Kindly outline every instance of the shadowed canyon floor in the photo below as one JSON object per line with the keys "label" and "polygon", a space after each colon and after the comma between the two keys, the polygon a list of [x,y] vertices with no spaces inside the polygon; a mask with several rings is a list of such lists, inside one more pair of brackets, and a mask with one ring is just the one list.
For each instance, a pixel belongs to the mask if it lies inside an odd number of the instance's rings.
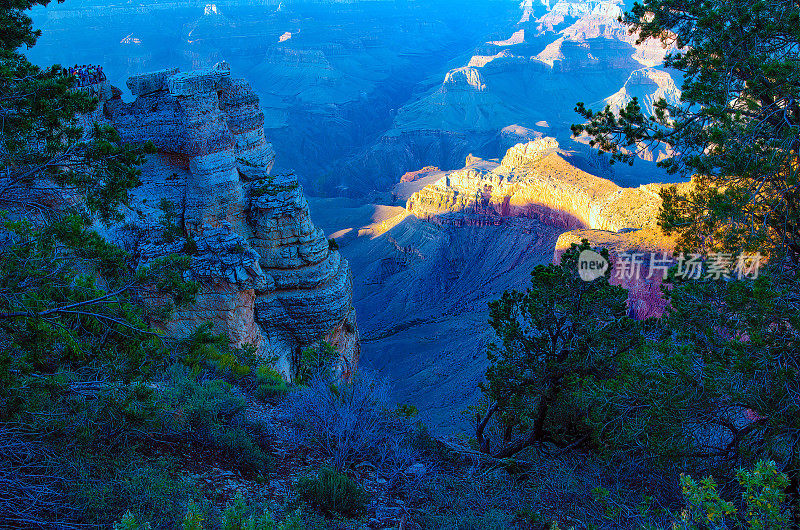
{"label": "shadowed canyon floor", "polygon": [[315,222],[330,234],[350,229],[361,234],[339,238],[342,252],[350,262],[354,272],[354,302],[362,331],[362,365],[393,380],[399,400],[417,405],[434,428],[459,430],[466,422],[458,413],[475,402],[486,364],[485,347],[492,337],[487,322],[487,303],[508,288],[524,288],[534,266],[551,262],[560,231],[534,220],[512,219],[498,226],[440,226],[418,219],[401,208],[388,209],[379,205],[360,206],[345,199],[309,199]]}
{"label": "shadowed canyon floor", "polygon": [[[384,375],[394,382],[397,399],[416,405],[433,429],[456,432],[467,427],[467,418],[460,413],[476,402],[487,363],[485,349],[493,337],[488,324],[488,303],[508,289],[527,289],[532,268],[549,263],[570,243],[584,238],[600,246],[610,246],[615,264],[620,254],[633,249],[644,251],[669,250],[673,245],[654,230],[659,184],[627,189],[582,171],[570,164],[552,139],[544,139],[511,148],[501,163],[472,159],[466,168],[455,172],[438,172],[419,181],[397,185],[395,195],[411,194],[405,206],[365,205],[351,199],[309,199],[314,220],[336,239],[353,268],[353,295],[362,335],[362,365]],[[613,280],[632,289],[630,312],[640,317],[660,312],[659,282],[620,278]]]}

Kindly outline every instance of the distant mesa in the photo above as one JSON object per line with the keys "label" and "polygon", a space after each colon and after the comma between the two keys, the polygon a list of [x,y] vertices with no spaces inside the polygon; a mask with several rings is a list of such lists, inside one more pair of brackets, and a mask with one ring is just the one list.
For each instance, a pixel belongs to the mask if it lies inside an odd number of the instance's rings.
{"label": "distant mesa", "polygon": [[508,50],[505,50],[494,55],[481,55],[473,56],[470,61],[468,65],[470,67],[483,67],[493,61],[497,59],[504,58],[511,58],[515,55]]}
{"label": "distant mesa", "polygon": [[481,92],[486,90],[486,85],[479,69],[470,66],[451,70],[447,75],[444,82],[444,86],[445,90],[464,90]]}
{"label": "distant mesa", "polygon": [[651,115],[655,112],[654,104],[662,98],[672,105],[680,104],[681,91],[670,74],[666,71],[653,68],[644,68],[632,72],[622,89],[604,100],[603,104],[610,105],[614,112],[618,112],[628,104],[635,96],[646,114]]}
{"label": "distant mesa", "polygon": [[401,178],[400,182],[408,183],[409,182],[413,182],[422,178],[432,173],[441,171],[441,169],[435,166],[428,166],[419,170],[405,173]]}

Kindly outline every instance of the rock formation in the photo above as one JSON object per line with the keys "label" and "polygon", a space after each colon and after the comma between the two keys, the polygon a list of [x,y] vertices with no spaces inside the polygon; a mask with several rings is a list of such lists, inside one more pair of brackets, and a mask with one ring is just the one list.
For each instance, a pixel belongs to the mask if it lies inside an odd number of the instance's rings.
{"label": "rock formation", "polygon": [[402,176],[400,180],[401,183],[407,183],[416,181],[432,173],[441,171],[441,169],[437,167],[433,166],[428,166],[419,170],[407,173]]}
{"label": "rock formation", "polygon": [[232,78],[224,62],[212,68],[183,73],[174,69],[133,76],[127,83],[136,100],[128,105],[117,96],[103,101],[98,117],[114,125],[125,142],[153,141],[158,150],[143,167],[142,186],[136,190],[124,225],[110,228],[110,237],[123,243],[142,264],[167,253],[186,252],[193,254],[191,276],[203,286],[194,307],[179,311],[164,327],[173,336],[187,336],[202,322],[212,321],[219,332],[227,332],[235,344],[254,344],[265,358],[277,357],[279,369],[291,377],[299,350],[325,339],[340,349],[346,369],[358,363],[359,343],[352,300],[350,268],[311,220],[306,199],[294,174],[271,175],[274,153],[264,134],[264,118],[257,96],[244,80]]}
{"label": "rock formation", "polygon": [[650,227],[654,225],[659,203],[658,185],[649,185],[636,188],[622,188],[608,180],[591,175],[571,165],[558,152],[558,143],[555,139],[547,137],[510,148],[501,163],[481,168],[472,167],[449,173],[436,183],[418,192],[408,200],[407,209],[419,218],[438,221],[451,213],[478,214],[491,217],[526,217],[536,219],[548,225],[570,230],[584,228],[618,232],[623,229]]}
{"label": "rock formation", "polygon": [[[629,312],[638,319],[660,313],[664,306],[658,277],[647,278],[647,263],[642,263],[643,276],[624,275],[624,257],[632,252],[671,255],[672,244],[655,226],[660,201],[658,183],[628,189],[595,174],[604,165],[584,163],[581,170],[575,163],[587,153],[574,154],[549,136],[512,146],[500,162],[470,156],[464,169],[432,173],[414,182],[396,183],[393,195],[407,198],[406,208],[361,203],[345,199],[313,199],[315,218],[335,237],[354,269],[354,300],[363,337],[363,365],[397,381],[396,399],[417,404],[433,429],[458,430],[461,411],[479,399],[477,386],[485,377],[487,343],[496,339],[487,323],[487,304],[508,289],[526,290],[534,267],[556,261],[568,246],[587,238],[593,246],[609,248],[614,267],[611,280],[630,289]],[[508,129],[508,139],[537,136],[521,126]]]}
{"label": "rock formation", "polygon": [[[463,170],[448,173],[435,183],[415,193],[407,202],[407,210],[419,218],[439,224],[483,226],[503,224],[508,218],[529,218],[565,232],[558,239],[553,258],[557,263],[565,248],[586,238],[593,246],[608,248],[612,258],[612,283],[621,284],[629,290],[629,307],[633,316],[643,318],[660,314],[665,306],[661,293],[661,279],[656,276],[648,277],[650,260],[655,256],[670,257],[675,244],[660,233],[655,220],[661,203],[659,192],[663,185],[657,184],[644,185],[637,188],[623,188],[606,179],[594,176],[571,165],[559,153],[559,145],[555,139],[546,137],[510,148],[500,164],[483,163],[481,167],[473,165]],[[641,274],[628,274],[622,270],[622,260],[632,254],[642,254]]]}

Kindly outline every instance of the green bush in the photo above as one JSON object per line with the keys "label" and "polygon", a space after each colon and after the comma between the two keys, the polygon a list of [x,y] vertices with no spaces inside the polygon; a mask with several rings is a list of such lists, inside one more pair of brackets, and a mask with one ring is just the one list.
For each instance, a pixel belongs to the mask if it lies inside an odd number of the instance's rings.
{"label": "green bush", "polygon": [[115,523],[112,530],[151,530],[151,525],[148,523],[139,523],[136,518],[129,510],[119,522]]}
{"label": "green bush", "polygon": [[734,503],[721,499],[716,482],[710,477],[698,481],[686,475],[681,475],[681,485],[687,507],[678,517],[684,528],[700,530],[705,527],[774,530],[789,528],[790,509],[786,502],[785,490],[789,484],[788,476],[778,471],[775,463],[761,461],[751,470],[740,469],[737,473],[737,479],[742,489],[743,508],[738,511]]}
{"label": "green bush", "polygon": [[339,357],[339,353],[329,342],[323,341],[316,347],[308,347],[302,351],[297,368],[296,380],[298,385],[304,385],[310,383],[314,376],[321,374],[330,370],[333,364]]}
{"label": "green bush", "polygon": [[79,474],[71,488],[70,502],[76,506],[80,506],[85,519],[103,525],[108,525],[121,513],[127,513],[119,524],[121,529],[129,530],[150,528],[149,524],[142,523],[138,526],[129,526],[137,521],[151,521],[157,524],[155,528],[176,529],[184,515],[186,505],[198,495],[196,485],[183,475],[172,460],[163,458],[150,463],[145,457],[131,457],[122,462],[94,456],[83,459],[76,455],[75,466],[79,468]]}
{"label": "green bush", "polygon": [[[241,494],[237,493],[233,501],[228,504],[222,516],[221,525],[221,530],[305,530],[306,528],[301,519],[299,514],[288,515],[281,523],[276,523],[269,511],[265,509],[259,513],[248,506]],[[204,530],[203,524],[204,519],[196,505],[191,502],[180,526],[184,530]],[[152,526],[148,523],[141,523],[131,512],[127,512],[120,521],[114,524],[114,530],[150,530]],[[177,525],[169,528],[178,528]]]}
{"label": "green bush", "polygon": [[326,515],[342,515],[350,517],[356,517],[365,513],[370,499],[368,493],[359,485],[349,477],[330,468],[322,468],[315,477],[303,477],[299,479],[295,487],[297,494],[302,501],[314,509]]}
{"label": "green bush", "polygon": [[203,445],[219,453],[225,460],[233,463],[241,470],[254,473],[262,473],[271,466],[271,459],[259,444],[252,425],[245,427],[243,412],[247,405],[245,397],[226,382],[221,380],[197,381],[187,368],[176,365],[169,372],[163,395],[165,410],[163,414],[164,427],[168,432],[185,440]]}
{"label": "green bush", "polygon": [[269,511],[265,509],[259,513],[249,508],[239,492],[232,502],[227,507],[223,514],[222,523],[222,530],[302,530],[305,528],[298,515],[292,515],[288,517],[281,523],[276,523]]}
{"label": "green bush", "polygon": [[175,366],[171,370],[163,395],[164,401],[178,429],[195,429],[218,424],[228,424],[246,408],[246,399],[239,393],[232,391],[232,386],[223,380],[211,380],[199,382],[191,375],[182,370],[179,366]]}
{"label": "green bush", "polygon": [[251,434],[243,428],[235,427],[216,427],[209,434],[207,443],[216,450],[221,453],[226,460],[233,463],[239,469],[251,472],[263,472],[271,468],[272,464],[271,457],[262,450],[254,440]]}
{"label": "green bush", "polygon": [[262,400],[266,400],[279,399],[288,394],[289,390],[288,386],[282,375],[273,368],[267,365],[260,365],[257,370],[256,377],[256,384],[255,393],[258,398]]}
{"label": "green bush", "polygon": [[190,337],[183,341],[181,349],[181,359],[196,374],[206,371],[211,370],[221,375],[238,381],[251,373],[251,365],[255,364],[256,355],[254,346],[246,345],[242,348],[235,348],[231,346],[230,340],[227,335],[214,333],[212,322],[206,322],[197,327]]}
{"label": "green bush", "polygon": [[204,519],[203,515],[194,502],[191,502],[184,517],[182,525],[182,530],[203,530],[203,526],[202,523]]}

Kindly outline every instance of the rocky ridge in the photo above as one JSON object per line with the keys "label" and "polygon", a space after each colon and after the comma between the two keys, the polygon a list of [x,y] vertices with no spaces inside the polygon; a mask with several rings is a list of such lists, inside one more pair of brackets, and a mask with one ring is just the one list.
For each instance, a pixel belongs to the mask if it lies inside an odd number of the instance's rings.
{"label": "rocky ridge", "polygon": [[547,137],[511,147],[500,164],[474,164],[462,170],[448,173],[437,182],[417,192],[408,200],[406,208],[419,218],[445,223],[449,213],[478,214],[484,217],[524,217],[536,219],[548,225],[569,230],[582,228],[617,232],[623,229],[653,227],[660,200],[658,193],[661,185],[644,185],[637,188],[623,188],[606,179],[594,176],[571,165],[559,153],[559,144],[554,138]]}
{"label": "rocky ridge", "polygon": [[311,220],[304,192],[293,174],[271,175],[275,154],[264,133],[264,116],[258,98],[245,80],[232,78],[228,65],[221,63],[212,68],[182,73],[175,68],[134,76],[126,83],[136,98],[131,104],[122,102],[116,89],[92,118],[113,124],[125,142],[153,141],[158,150],[143,167],[142,186],[136,190],[124,224],[109,228],[109,237],[120,242],[143,264],[168,253],[184,252],[192,255],[191,276],[203,286],[194,307],[179,311],[163,326],[170,335],[183,338],[203,322],[211,321],[219,332],[226,332],[236,345],[253,344],[264,358],[276,358],[278,368],[291,378],[301,349],[326,339],[341,351],[345,371],[358,362],[360,348],[352,299],[350,267]]}
{"label": "rocky ridge", "polygon": [[[431,165],[452,170],[459,167],[467,153],[488,157],[507,147],[505,135],[509,127],[521,127],[542,136],[551,136],[575,150],[583,139],[572,139],[569,126],[580,119],[574,111],[575,102],[582,101],[592,108],[625,105],[634,95],[645,103],[646,112],[652,112],[652,103],[662,96],[674,102],[681,94],[669,73],[659,68],[667,51],[656,38],[640,44],[617,19],[625,10],[621,0],[561,0],[556,2],[522,2],[522,18],[501,33],[477,45],[467,64],[443,73],[438,82],[417,98],[398,109],[390,129],[368,149],[352,159],[341,170],[342,178],[357,174],[366,175],[377,190],[394,183],[406,172]],[[651,178],[668,179],[667,175],[653,164],[638,164],[635,168],[615,167],[617,182],[629,186],[649,182]],[[658,160],[661,154],[647,152],[643,158],[649,162]]]}
{"label": "rocky ridge", "polygon": [[[447,173],[436,182],[415,193],[408,199],[406,209],[418,218],[438,224],[482,226],[503,224],[514,218],[528,218],[564,232],[558,237],[553,256],[555,263],[570,245],[586,239],[596,248],[608,248],[612,261],[612,283],[623,285],[629,292],[629,306],[632,317],[643,318],[660,314],[666,305],[661,293],[661,280],[656,276],[648,277],[650,261],[655,257],[671,258],[675,243],[662,234],[657,225],[657,216],[661,203],[659,192],[663,184],[642,185],[637,188],[623,188],[606,179],[589,174],[569,164],[559,153],[559,143],[553,138],[546,137],[512,147],[499,164],[482,161],[474,162],[463,170]],[[643,274],[628,274],[623,263],[633,254],[641,254]]]}

